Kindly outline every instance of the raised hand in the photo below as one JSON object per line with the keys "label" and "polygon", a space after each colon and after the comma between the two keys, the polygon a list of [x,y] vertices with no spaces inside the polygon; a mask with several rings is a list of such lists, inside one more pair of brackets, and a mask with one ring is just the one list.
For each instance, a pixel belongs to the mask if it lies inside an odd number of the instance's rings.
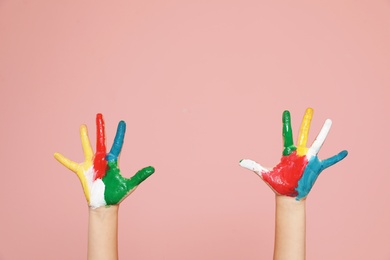
{"label": "raised hand", "polygon": [[240,161],[240,165],[248,169],[253,171],[257,174],[273,189],[276,194],[293,197],[299,200],[305,199],[310,191],[319,175],[323,170],[333,165],[346,157],[348,153],[345,150],[334,156],[322,161],[318,159],[317,155],[324,142],[332,124],[331,120],[327,119],[316,139],[310,148],[306,147],[310,125],[313,114],[313,110],[308,107],[302,121],[299,133],[297,146],[294,145],[291,124],[291,120],[289,111],[284,111],[282,120],[283,122],[283,134],[284,146],[283,155],[280,162],[270,171],[254,161],[245,159]]}
{"label": "raised hand", "polygon": [[59,153],[55,153],[54,156],[58,161],[69,169],[76,173],[82,185],[86,199],[90,207],[95,208],[107,205],[113,205],[118,204],[130,194],[137,186],[154,172],[154,168],[150,166],[139,171],[132,177],[128,179],[122,176],[118,167],[118,158],[122,148],[126,127],[124,120],[119,123],[113,146],[109,154],[106,154],[104,121],[101,114],[97,114],[96,120],[97,132],[96,153],[94,154],[90,143],[86,125],[80,126],[80,135],[85,159],[83,163],[77,163],[68,159]]}

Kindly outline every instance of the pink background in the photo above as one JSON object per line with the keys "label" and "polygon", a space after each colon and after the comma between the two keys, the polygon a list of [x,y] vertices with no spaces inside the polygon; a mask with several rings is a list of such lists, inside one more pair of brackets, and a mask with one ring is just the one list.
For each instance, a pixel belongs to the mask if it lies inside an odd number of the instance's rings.
{"label": "pink background", "polygon": [[128,129],[120,166],[127,177],[146,165],[156,166],[156,173],[123,203],[120,210],[120,259],[271,259],[273,250],[274,214],[274,195],[257,176],[237,165],[241,158],[254,159],[266,166],[273,166],[281,156],[281,114],[284,109],[291,110],[295,137],[305,108],[311,106],[315,110],[309,142],[314,139],[326,118],[332,118],[334,125],[319,156],[324,159],[346,148],[349,152],[347,159],[321,174],[307,201],[307,259],[390,259],[389,147],[390,27],[390,1],[217,1],[160,1],[2,1],[0,5],[0,155],[2,168],[0,186],[0,259],[85,259],[87,240],[87,206],[77,177],[53,159],[55,150],[77,161],[84,160],[77,129],[81,123],[88,124],[94,145],[96,112],[103,112],[106,121],[107,145],[111,146],[118,120],[126,120]]}

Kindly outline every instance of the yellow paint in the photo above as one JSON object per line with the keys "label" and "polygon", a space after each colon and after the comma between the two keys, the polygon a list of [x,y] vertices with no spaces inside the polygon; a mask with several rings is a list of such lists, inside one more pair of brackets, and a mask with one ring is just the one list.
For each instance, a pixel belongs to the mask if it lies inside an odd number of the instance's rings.
{"label": "yellow paint", "polygon": [[92,163],[93,157],[93,151],[90,142],[86,125],[81,125],[80,128],[80,136],[82,143],[82,147],[84,152],[85,160],[87,161],[91,161]]}
{"label": "yellow paint", "polygon": [[88,185],[88,181],[85,174],[93,165],[93,152],[88,135],[87,127],[83,124],[80,128],[80,136],[84,153],[85,159],[84,163],[77,163],[65,157],[61,154],[55,152],[54,156],[60,163],[72,171],[76,173],[82,185],[84,193],[89,205],[90,199],[90,190]]}
{"label": "yellow paint", "polygon": [[300,127],[297,145],[297,153],[299,156],[303,156],[307,154],[308,149],[306,146],[307,143],[310,126],[313,115],[313,109],[311,108],[307,108]]}

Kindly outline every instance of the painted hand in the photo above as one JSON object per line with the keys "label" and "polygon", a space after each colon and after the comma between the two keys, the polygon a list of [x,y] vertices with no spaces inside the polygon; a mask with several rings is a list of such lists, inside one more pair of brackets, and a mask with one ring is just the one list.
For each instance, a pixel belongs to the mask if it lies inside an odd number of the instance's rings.
{"label": "painted hand", "polygon": [[276,194],[293,197],[297,200],[305,199],[313,186],[319,175],[323,170],[335,164],[346,157],[348,153],[345,150],[334,156],[322,161],[318,159],[317,155],[324,142],[332,124],[331,120],[327,119],[316,139],[310,148],[306,147],[310,125],[313,114],[313,110],[308,107],[302,121],[298,138],[298,145],[294,147],[290,115],[289,111],[284,111],[283,116],[283,132],[284,146],[283,155],[280,162],[270,171],[254,161],[245,159],[240,161],[241,166],[253,171],[257,174],[273,189]]}
{"label": "painted hand", "polygon": [[80,134],[85,160],[83,163],[77,163],[70,160],[58,153],[55,153],[54,156],[58,161],[69,169],[76,173],[82,185],[86,199],[90,207],[95,208],[107,205],[113,205],[118,204],[134,191],[139,184],[154,173],[154,168],[150,166],[142,169],[129,179],[123,177],[120,173],[118,166],[118,158],[122,148],[126,129],[126,125],[124,121],[119,122],[114,142],[109,154],[106,154],[104,121],[101,114],[97,114],[96,120],[97,132],[96,153],[94,154],[90,143],[86,125],[80,126]]}

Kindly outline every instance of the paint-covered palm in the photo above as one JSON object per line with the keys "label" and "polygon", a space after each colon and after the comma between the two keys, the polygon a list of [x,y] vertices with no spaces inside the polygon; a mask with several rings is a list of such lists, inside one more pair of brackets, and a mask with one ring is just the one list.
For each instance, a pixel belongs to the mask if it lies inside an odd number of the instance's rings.
{"label": "paint-covered palm", "polygon": [[298,200],[304,199],[310,191],[319,175],[323,170],[333,165],[346,157],[348,153],[345,150],[334,156],[322,161],[318,159],[317,155],[330,129],[332,122],[328,118],[325,123],[313,144],[310,148],[306,147],[310,125],[313,114],[313,110],[308,108],[304,116],[300,129],[297,146],[294,145],[291,124],[291,120],[289,111],[284,111],[283,116],[283,132],[284,146],[283,155],[280,162],[270,171],[254,161],[245,159],[240,161],[240,165],[248,169],[253,171],[261,177],[277,194],[287,196],[294,197]]}
{"label": "paint-covered palm", "polygon": [[122,148],[123,144],[126,127],[125,121],[121,121],[118,125],[117,132],[115,137],[114,142],[109,154],[107,155],[108,167],[106,174],[102,180],[106,187],[105,196],[106,203],[109,205],[118,204],[129,195],[142,182],[147,178],[154,173],[154,168],[150,166],[144,168],[138,171],[133,177],[129,178],[125,178],[120,174],[120,170],[118,167],[118,158]]}
{"label": "paint-covered palm", "polygon": [[118,166],[118,159],[123,143],[126,126],[123,121],[119,122],[117,133],[113,145],[109,154],[106,154],[104,121],[101,113],[96,116],[97,134],[96,152],[94,155],[90,143],[86,125],[80,126],[80,134],[85,158],[84,162],[79,164],[70,160],[58,153],[54,154],[55,158],[62,164],[76,173],[82,185],[86,199],[90,207],[95,208],[102,206],[119,204],[124,199],[143,181],[152,174],[154,173],[154,168],[149,166],[139,171],[130,179],[124,178],[120,173]]}

